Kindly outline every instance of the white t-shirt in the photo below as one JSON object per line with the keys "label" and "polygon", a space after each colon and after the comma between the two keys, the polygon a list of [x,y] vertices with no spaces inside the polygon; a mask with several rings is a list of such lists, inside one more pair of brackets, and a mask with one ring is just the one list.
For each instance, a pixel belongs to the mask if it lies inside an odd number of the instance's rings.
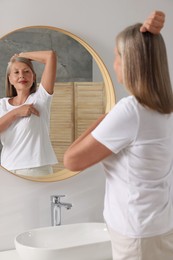
{"label": "white t-shirt", "polygon": [[[41,84],[40,85],[36,92],[31,94],[26,101],[25,104],[33,104],[40,114],[40,117],[33,114],[29,117],[23,117],[13,122],[7,130],[1,133],[1,141],[3,146],[1,154],[1,165],[8,170],[12,170],[30,168],[42,166],[47,165],[52,165],[57,163],[57,159],[52,147],[50,140],[49,134],[50,120],[50,110],[52,95],[48,94]],[[12,110],[19,106],[13,106],[8,103],[9,98],[2,98],[0,101],[0,117]]]}
{"label": "white t-shirt", "polygon": [[102,162],[106,175],[106,185],[105,198],[104,217],[108,225],[116,231],[124,235],[132,237],[145,237],[158,235],[166,232],[173,228],[173,203],[171,195],[173,182],[173,114],[161,114],[152,110],[143,107],[132,95],[118,102],[112,110],[92,133],[93,137],[110,149],[113,153],[105,159]]}

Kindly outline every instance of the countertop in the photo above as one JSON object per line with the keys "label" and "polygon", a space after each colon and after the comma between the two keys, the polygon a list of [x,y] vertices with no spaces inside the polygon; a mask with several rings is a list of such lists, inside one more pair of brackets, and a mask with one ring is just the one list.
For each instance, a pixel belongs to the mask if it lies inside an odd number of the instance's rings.
{"label": "countertop", "polygon": [[0,252],[0,260],[20,260],[20,257],[18,255],[16,250],[7,250],[9,251],[4,251]]}

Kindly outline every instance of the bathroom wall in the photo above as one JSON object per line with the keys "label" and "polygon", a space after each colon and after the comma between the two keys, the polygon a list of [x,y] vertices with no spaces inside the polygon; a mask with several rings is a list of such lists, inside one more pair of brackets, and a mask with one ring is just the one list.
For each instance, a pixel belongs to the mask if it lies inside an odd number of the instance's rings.
{"label": "bathroom wall", "polygon": [[[173,4],[172,0],[107,0],[48,0],[50,1],[34,0],[0,0],[0,37],[12,31],[21,27],[36,25],[43,25],[59,27],[79,36],[95,49],[103,60],[109,71],[112,79],[115,86],[117,99],[118,100],[127,94],[123,88],[117,84],[113,69],[114,49],[115,35],[126,26],[133,23],[143,21],[150,12],[158,9],[163,10],[166,14],[166,24],[162,32],[167,46],[171,72],[173,71],[173,52],[172,48],[173,44],[172,30],[173,18],[172,14]],[[65,181],[50,183],[40,183],[28,181],[15,177],[3,169],[0,169],[0,251],[14,248],[13,239],[17,233],[30,228],[50,225],[50,195],[55,194],[66,194],[64,201],[73,203],[72,209],[68,211],[64,209],[63,214],[63,224],[88,221],[103,221],[102,215],[104,191],[104,183],[105,181],[103,171],[100,165],[97,165]],[[173,73],[171,73],[171,79],[173,80]]]}
{"label": "bathroom wall", "polygon": [[69,210],[62,208],[62,224],[82,222],[89,222],[94,221],[99,222],[103,221],[102,217],[103,199],[104,176],[101,172],[101,167],[93,167],[93,168],[73,177],[63,181],[51,183],[41,183],[28,181],[12,175],[5,170],[1,169],[0,178],[1,185],[0,192],[0,251],[6,250],[14,247],[14,239],[15,235],[23,231],[31,228],[47,226],[51,226],[50,196],[59,194],[66,195],[61,201],[72,203],[72,208]]}

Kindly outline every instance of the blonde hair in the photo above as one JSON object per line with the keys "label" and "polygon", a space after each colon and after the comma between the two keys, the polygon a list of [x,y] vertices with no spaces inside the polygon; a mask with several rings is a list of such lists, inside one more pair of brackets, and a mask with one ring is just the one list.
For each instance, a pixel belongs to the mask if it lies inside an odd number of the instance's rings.
{"label": "blonde hair", "polygon": [[17,93],[15,87],[11,84],[9,80],[9,76],[11,71],[11,67],[14,62],[20,62],[24,63],[30,68],[34,75],[34,80],[33,84],[30,89],[30,94],[36,92],[37,86],[36,78],[36,74],[34,70],[33,64],[32,64],[31,60],[27,59],[23,57],[15,56],[13,56],[8,64],[6,71],[6,78],[5,82],[6,90],[6,96],[8,97],[12,97],[17,96]]}
{"label": "blonde hair", "polygon": [[139,23],[128,27],[120,33],[118,35],[116,39],[116,46],[118,51],[121,56],[122,62],[123,79],[125,87],[132,93],[141,104],[159,112],[167,114],[173,112],[173,95],[169,72],[166,49],[165,44],[163,38],[160,34],[154,35],[149,32],[141,33],[140,28],[142,24]]}

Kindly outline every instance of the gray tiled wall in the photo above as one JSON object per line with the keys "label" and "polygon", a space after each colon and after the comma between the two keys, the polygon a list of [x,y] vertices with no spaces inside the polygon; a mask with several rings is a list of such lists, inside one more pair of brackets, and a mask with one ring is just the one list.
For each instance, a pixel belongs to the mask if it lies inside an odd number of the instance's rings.
{"label": "gray tiled wall", "polygon": [[[53,29],[41,28],[33,27],[35,28],[24,28],[13,32],[7,35],[0,39],[0,97],[5,96],[5,80],[6,68],[11,56],[17,53],[28,51],[41,50],[45,50],[52,49],[56,51],[58,56],[57,77],[57,81],[61,82],[82,81],[92,81],[92,65],[93,67],[92,57],[88,51],[78,42],[71,37],[61,32],[57,31]],[[42,71],[43,68],[41,64],[37,64],[33,63],[37,74],[37,82],[39,82]]]}

